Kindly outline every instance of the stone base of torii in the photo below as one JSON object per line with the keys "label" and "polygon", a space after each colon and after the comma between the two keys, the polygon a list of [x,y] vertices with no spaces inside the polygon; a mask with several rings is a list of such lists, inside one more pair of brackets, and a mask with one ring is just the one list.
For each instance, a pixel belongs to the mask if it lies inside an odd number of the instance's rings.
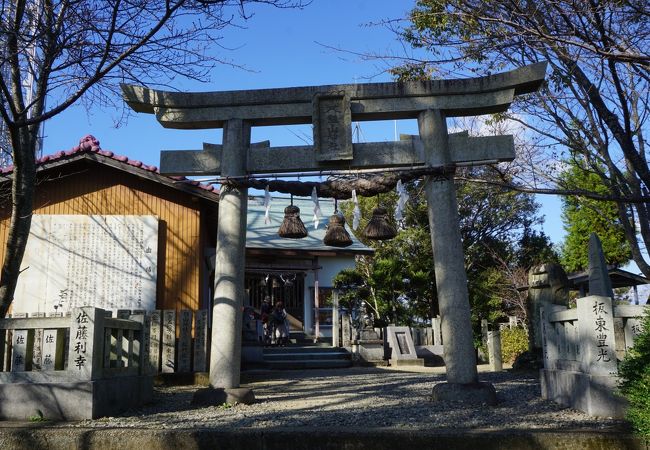
{"label": "stone base of torii", "polygon": [[[169,174],[208,175],[242,179],[249,175],[311,171],[401,167],[422,168],[463,164],[477,165],[512,160],[515,156],[512,136],[450,139],[445,118],[504,112],[516,95],[535,92],[544,80],[545,62],[503,73],[479,78],[398,83],[381,83],[199,93],[163,92],[135,86],[122,86],[125,100],[137,112],[154,113],[163,127],[185,129],[224,128],[223,145],[204,144],[204,149],[197,151],[166,151],[161,154],[161,172]],[[453,174],[426,177],[426,193],[443,340],[447,382],[435,385],[433,399],[495,404],[495,388],[488,383],[479,383],[472,337],[471,317]],[[203,392],[202,399],[222,399],[224,393],[252,401],[253,397],[240,390],[240,370],[242,324],[241,309],[244,297],[245,245],[248,188],[223,185],[221,190],[219,207],[210,371],[210,384],[218,395]],[[418,119],[419,138],[395,142],[352,144],[351,121],[406,119]],[[250,144],[251,126],[303,124],[314,124],[314,146],[272,147],[267,143]]]}

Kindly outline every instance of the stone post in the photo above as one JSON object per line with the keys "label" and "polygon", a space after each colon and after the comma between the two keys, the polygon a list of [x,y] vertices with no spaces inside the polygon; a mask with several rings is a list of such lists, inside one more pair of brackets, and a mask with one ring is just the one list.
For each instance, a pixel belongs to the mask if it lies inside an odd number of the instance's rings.
{"label": "stone post", "polygon": [[489,356],[489,360],[490,370],[494,372],[503,371],[501,346],[500,331],[501,330],[497,329],[492,331],[488,331],[487,335],[487,344]]}
{"label": "stone post", "polygon": [[339,303],[339,293],[338,289],[334,289],[332,293],[332,347],[340,347],[340,334],[339,336],[340,328]]}
{"label": "stone post", "polygon": [[134,311],[130,316],[130,320],[138,322],[142,325],[142,329],[139,333],[133,330],[129,331],[131,339],[130,340],[127,366],[130,368],[137,368],[137,373],[141,375],[146,373],[148,360],[147,351],[148,344],[145,344],[147,338],[148,330],[145,324],[145,312]]}
{"label": "stone post", "polygon": [[59,370],[63,369],[64,363],[63,359],[65,339],[65,330],[59,329],[44,329],[43,350],[43,354],[42,371],[48,371]]}
{"label": "stone post", "polygon": [[[239,388],[240,378],[241,345],[242,335],[242,311],[244,294],[245,251],[247,204],[248,189],[223,185],[220,194],[217,236],[214,298],[210,367],[210,385],[215,388]],[[224,126],[222,160],[222,177],[246,175],[247,152],[250,145],[250,125],[239,119],[230,119]]]}
{"label": "stone post", "polygon": [[23,372],[31,368],[31,361],[32,355],[31,350],[33,347],[33,339],[28,330],[15,329],[12,336],[13,341],[12,350],[13,348],[11,370],[13,372]]}
{"label": "stone post", "polygon": [[[540,337],[542,344],[542,357],[544,369],[549,370],[553,370],[557,369],[557,362],[560,358],[562,353],[562,347],[563,343],[562,339],[564,335],[564,328],[560,331],[561,324],[557,322],[551,322],[551,316],[555,313],[567,310],[567,306],[548,304],[539,308],[539,312],[541,331]],[[580,341],[573,336],[572,339],[576,342]]]}
{"label": "stone post", "polygon": [[634,344],[634,339],[641,333],[642,329],[642,321],[640,317],[630,318],[625,319],[624,328],[625,350],[628,351]]}
{"label": "stone post", "polygon": [[433,342],[433,345],[442,345],[441,328],[441,321],[439,316],[432,318]]}
{"label": "stone post", "polygon": [[342,347],[347,348],[351,348],[351,342],[352,338],[351,333],[351,329],[350,316],[348,312],[344,310],[341,315],[342,341]]}
{"label": "stone post", "polygon": [[488,329],[489,331],[488,323],[487,319],[481,319],[481,330],[482,342],[486,347],[488,343]]}

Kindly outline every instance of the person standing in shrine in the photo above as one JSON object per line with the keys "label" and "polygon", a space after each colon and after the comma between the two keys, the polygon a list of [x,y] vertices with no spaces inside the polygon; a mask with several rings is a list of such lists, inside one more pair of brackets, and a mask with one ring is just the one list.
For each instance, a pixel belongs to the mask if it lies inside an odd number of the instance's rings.
{"label": "person standing in shrine", "polygon": [[282,301],[277,301],[271,315],[273,323],[274,331],[274,335],[273,337],[276,345],[283,346],[287,344],[289,339],[289,330],[288,315],[285,309]]}
{"label": "person standing in shrine", "polygon": [[271,315],[273,311],[273,308],[270,301],[270,297],[268,295],[264,297],[263,302],[260,309],[261,318],[263,326],[263,343],[265,346],[271,344],[272,338],[272,332]]}

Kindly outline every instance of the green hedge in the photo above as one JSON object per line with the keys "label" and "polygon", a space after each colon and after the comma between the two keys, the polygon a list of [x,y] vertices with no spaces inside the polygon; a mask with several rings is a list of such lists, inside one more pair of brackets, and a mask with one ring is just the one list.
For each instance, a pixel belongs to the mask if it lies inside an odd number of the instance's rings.
{"label": "green hedge", "polygon": [[619,369],[621,380],[620,390],[630,403],[627,413],[627,418],[631,423],[637,433],[642,436],[650,437],[650,310],[644,317],[642,323],[643,331],[636,338],[633,346],[627,353]]}
{"label": "green hedge", "polygon": [[521,327],[517,327],[513,328],[504,328],[501,332],[502,359],[504,363],[512,363],[515,361],[516,357],[528,350],[528,335],[527,330]]}

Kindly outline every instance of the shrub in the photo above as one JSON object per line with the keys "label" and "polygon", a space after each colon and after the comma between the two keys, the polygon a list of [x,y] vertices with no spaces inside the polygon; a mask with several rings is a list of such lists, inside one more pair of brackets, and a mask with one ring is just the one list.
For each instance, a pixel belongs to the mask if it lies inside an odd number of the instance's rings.
{"label": "shrub", "polygon": [[504,363],[513,363],[518,356],[528,350],[528,335],[527,330],[521,327],[516,327],[514,328],[504,328],[501,332],[502,359]]}
{"label": "shrub", "polygon": [[629,402],[627,417],[635,430],[641,436],[650,437],[650,311],[647,311],[642,322],[642,331],[636,338],[633,346],[627,353],[619,368],[619,374],[621,379],[620,390]]}

